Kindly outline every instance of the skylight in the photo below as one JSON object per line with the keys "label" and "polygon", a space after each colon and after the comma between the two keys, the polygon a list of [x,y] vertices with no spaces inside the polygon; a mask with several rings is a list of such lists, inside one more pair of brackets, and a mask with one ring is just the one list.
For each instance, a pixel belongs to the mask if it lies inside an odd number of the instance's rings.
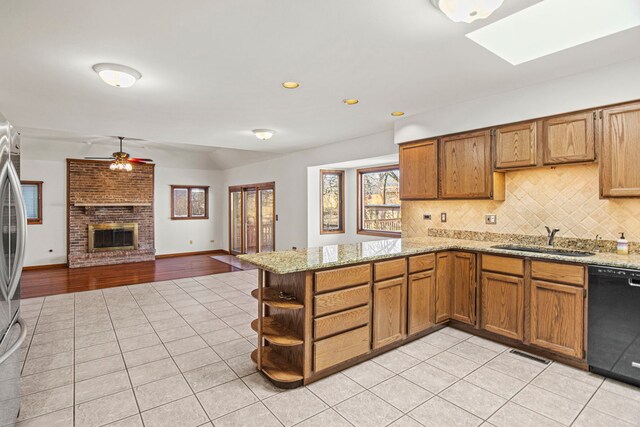
{"label": "skylight", "polygon": [[467,37],[512,64],[517,65],[594,40],[632,28],[640,25],[640,0],[545,0],[521,11],[467,34]]}

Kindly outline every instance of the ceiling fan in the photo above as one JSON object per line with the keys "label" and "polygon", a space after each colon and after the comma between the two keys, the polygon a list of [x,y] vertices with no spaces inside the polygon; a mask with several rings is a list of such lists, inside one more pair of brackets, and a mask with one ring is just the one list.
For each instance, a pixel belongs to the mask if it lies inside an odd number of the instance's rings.
{"label": "ceiling fan", "polygon": [[129,153],[123,152],[123,143],[124,137],[118,137],[119,141],[120,147],[118,152],[114,152],[111,157],[85,157],[85,159],[94,160],[114,160],[110,166],[110,170],[124,170],[128,171],[132,170],[131,163],[140,163],[145,164],[149,162],[153,162],[153,159],[143,158],[134,158],[130,157]]}

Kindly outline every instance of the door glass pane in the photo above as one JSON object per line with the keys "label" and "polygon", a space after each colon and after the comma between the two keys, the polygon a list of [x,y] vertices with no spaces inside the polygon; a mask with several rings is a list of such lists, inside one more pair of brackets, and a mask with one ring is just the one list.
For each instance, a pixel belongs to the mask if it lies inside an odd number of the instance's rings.
{"label": "door glass pane", "polygon": [[399,169],[389,169],[391,170],[361,173],[362,194],[361,207],[362,205],[361,219],[362,229],[365,230],[401,233],[401,216],[399,188]]}
{"label": "door glass pane", "polygon": [[192,217],[206,217],[206,200],[205,189],[201,188],[191,188],[191,213]]}
{"label": "door glass pane", "polygon": [[174,188],[173,193],[173,217],[188,217],[188,189],[184,188]]}
{"label": "door glass pane", "polygon": [[335,173],[323,172],[321,176],[323,181],[321,182],[322,188],[321,211],[322,231],[327,232],[334,232],[343,230],[342,205],[342,201],[343,197],[342,192],[343,185],[342,181],[343,177],[343,173]]}
{"label": "door glass pane", "polygon": [[257,235],[256,230],[257,223],[256,200],[256,189],[250,189],[248,190],[244,190],[244,243],[245,253],[256,253],[257,249]]}
{"label": "door glass pane", "polygon": [[32,184],[22,184],[22,191],[25,203],[27,216],[28,219],[38,219],[39,210],[38,207],[39,198],[38,189],[38,185]]}
{"label": "door glass pane", "polygon": [[242,200],[242,193],[238,191],[230,193],[230,204],[231,210],[230,214],[231,218],[231,237],[230,250],[233,252],[242,253],[242,208],[241,204]]}
{"label": "door glass pane", "polygon": [[260,252],[268,252],[274,250],[274,191],[271,189],[266,189],[264,190],[260,190],[260,216],[261,214],[260,223],[261,224],[259,237],[260,239]]}

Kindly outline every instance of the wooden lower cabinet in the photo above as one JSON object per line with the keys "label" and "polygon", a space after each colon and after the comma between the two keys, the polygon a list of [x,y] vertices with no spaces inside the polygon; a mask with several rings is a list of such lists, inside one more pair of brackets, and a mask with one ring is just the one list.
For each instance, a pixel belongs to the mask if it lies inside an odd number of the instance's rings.
{"label": "wooden lower cabinet", "polygon": [[449,252],[437,253],[436,260],[436,267],[435,318],[435,322],[439,323],[447,321],[451,319],[452,307],[453,281],[453,253]]}
{"label": "wooden lower cabinet", "polygon": [[370,334],[368,325],[332,337],[314,342],[314,370],[320,371],[366,353],[370,350]]}
{"label": "wooden lower cabinet", "polygon": [[524,278],[488,272],[482,272],[480,328],[516,340],[523,340],[524,334]]}
{"label": "wooden lower cabinet", "polygon": [[584,323],[584,290],[579,287],[538,280],[531,280],[530,315],[530,344],[572,357],[583,358],[584,335],[583,331]]}
{"label": "wooden lower cabinet", "polygon": [[405,277],[400,277],[395,279],[374,283],[373,292],[373,348],[376,349],[402,339],[405,335],[406,327],[406,284]]}
{"label": "wooden lower cabinet", "polygon": [[436,279],[434,270],[422,272],[409,275],[408,282],[408,335],[417,333],[427,329],[435,324],[436,288]]}
{"label": "wooden lower cabinet", "polygon": [[476,255],[471,253],[461,252],[452,252],[453,260],[453,305],[452,318],[463,323],[475,324],[476,274]]}

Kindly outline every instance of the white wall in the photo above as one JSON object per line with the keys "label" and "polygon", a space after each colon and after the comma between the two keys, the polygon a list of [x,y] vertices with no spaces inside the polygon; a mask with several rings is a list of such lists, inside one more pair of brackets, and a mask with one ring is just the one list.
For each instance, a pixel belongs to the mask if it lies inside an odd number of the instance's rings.
{"label": "white wall", "polygon": [[[148,149],[137,152],[130,150],[134,156],[153,158],[156,162],[154,196],[155,226],[155,243],[157,255],[164,254],[201,251],[224,248],[221,233],[224,189],[220,171],[199,168],[207,167],[208,157],[202,154],[183,152],[172,154],[161,150]],[[62,141],[45,141],[38,139],[21,138],[21,179],[43,181],[43,225],[29,225],[27,231],[26,266],[65,263],[67,251],[66,174],[66,158],[81,158],[88,155],[104,155],[106,146],[90,147],[85,144]],[[171,184],[186,185],[210,185],[209,204],[210,214],[208,220],[186,220],[174,221],[170,220],[170,188]],[[188,167],[193,165],[197,168]]]}
{"label": "white wall", "polygon": [[[398,148],[393,143],[393,133],[389,131],[297,152],[267,161],[225,170],[224,175],[225,188],[232,185],[276,181],[276,209],[279,219],[276,223],[276,250],[289,249],[294,246],[299,248],[308,247],[308,220],[309,214],[313,215],[308,208],[308,168],[321,165],[393,154],[398,152]],[[224,242],[223,248],[228,248],[228,218],[225,214],[222,231]],[[228,205],[228,199],[225,195],[224,204],[226,210]],[[347,204],[346,209],[350,209]]]}
{"label": "white wall", "polygon": [[395,130],[394,141],[398,143],[523,120],[632,100],[640,99],[640,58],[551,81],[450,106],[404,118],[395,122]]}

